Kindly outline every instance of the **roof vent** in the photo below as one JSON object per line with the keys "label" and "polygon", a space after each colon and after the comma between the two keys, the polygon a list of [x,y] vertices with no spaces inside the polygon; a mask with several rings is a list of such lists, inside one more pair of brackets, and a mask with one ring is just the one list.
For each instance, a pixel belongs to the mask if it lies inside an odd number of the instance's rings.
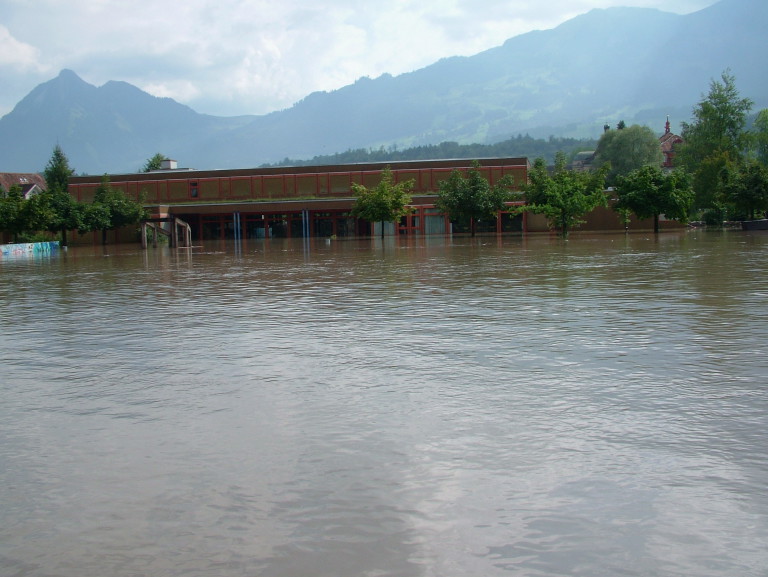
{"label": "roof vent", "polygon": [[176,160],[168,159],[164,159],[161,163],[161,170],[176,170],[177,168],[177,162]]}

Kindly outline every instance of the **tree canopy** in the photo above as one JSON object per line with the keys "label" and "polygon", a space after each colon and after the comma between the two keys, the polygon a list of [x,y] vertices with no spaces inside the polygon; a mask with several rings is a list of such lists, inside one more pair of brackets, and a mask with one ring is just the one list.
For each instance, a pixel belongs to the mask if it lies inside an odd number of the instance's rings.
{"label": "tree canopy", "polygon": [[754,146],[757,160],[765,166],[768,167],[768,109],[762,109],[757,116],[754,125]]}
{"label": "tree canopy", "polygon": [[47,164],[43,172],[48,191],[56,189],[66,191],[68,187],[69,179],[75,172],[69,165],[68,159],[58,143],[54,148],[52,155]]}
{"label": "tree canopy", "polygon": [[558,229],[563,237],[567,238],[570,230],[584,222],[581,217],[597,207],[607,205],[607,198],[605,192],[605,179],[607,171],[607,164],[591,172],[575,171],[567,169],[567,161],[564,153],[557,153],[554,170],[550,173],[543,158],[536,159],[529,174],[529,183],[524,187],[526,202],[524,210],[545,215],[552,228]]}
{"label": "tree canopy", "polygon": [[130,198],[122,191],[111,186],[109,177],[105,174],[100,185],[95,192],[93,202],[85,207],[84,216],[81,231],[102,230],[102,242],[106,243],[106,230],[112,230],[137,223],[147,216],[141,201],[135,201]]}
{"label": "tree canopy", "polygon": [[727,166],[720,171],[720,194],[718,200],[731,209],[731,214],[738,218],[754,219],[757,215],[764,216],[768,208],[768,168],[756,160],[750,160],[739,167]]}
{"label": "tree canopy", "polygon": [[519,134],[501,142],[490,144],[460,144],[454,141],[445,141],[438,144],[424,145],[401,149],[393,146],[367,149],[353,149],[330,155],[320,155],[307,160],[286,158],[279,162],[263,166],[295,166],[404,161],[439,159],[465,159],[499,157],[541,157],[552,161],[558,151],[565,151],[571,156],[581,151],[590,151],[595,149],[597,141],[592,139],[580,139],[551,136],[547,139],[535,138],[527,134]]}
{"label": "tree canopy", "polygon": [[70,168],[68,159],[58,144],[54,148],[52,155],[44,171],[47,190],[33,197],[36,205],[38,217],[48,216],[42,228],[53,233],[61,233],[61,241],[63,246],[67,246],[67,231],[82,228],[82,211],[78,202],[68,193],[68,186],[69,178],[74,174],[74,170]]}
{"label": "tree canopy", "polygon": [[680,149],[676,159],[679,164],[693,175],[693,185],[696,193],[695,204],[698,208],[710,208],[716,206],[720,171],[730,163],[741,164],[749,147],[749,137],[745,130],[747,116],[753,104],[750,99],[740,97],[733,75],[727,70],[721,74],[721,80],[712,80],[709,92],[697,105],[693,110],[693,122],[683,123],[682,136],[684,142]]}
{"label": "tree canopy", "polygon": [[14,185],[9,192],[0,194],[0,229],[10,233],[16,241],[22,234],[29,235],[42,231],[60,235],[63,247],[67,245],[67,231],[76,230],[81,233],[103,230],[103,239],[106,240],[106,231],[134,224],[147,216],[143,204],[143,198],[134,201],[122,191],[111,186],[107,174],[103,177],[101,185],[97,189],[92,203],[80,203],[68,193],[68,180],[72,173],[66,156],[57,145],[44,172],[48,189],[25,199],[19,186]]}
{"label": "tree canopy", "polygon": [[161,170],[163,161],[168,160],[166,156],[158,152],[148,159],[140,171],[146,173],[155,170]]}
{"label": "tree canopy", "polygon": [[21,188],[17,184],[11,187],[7,193],[0,188],[0,230],[5,230],[11,234],[14,242],[18,242],[19,234],[25,230],[26,224],[24,217],[24,199]]}
{"label": "tree canopy", "polygon": [[466,176],[459,170],[453,170],[447,180],[440,182],[438,197],[435,206],[446,213],[451,220],[469,224],[472,236],[475,235],[477,221],[487,218],[494,218],[499,211],[505,208],[505,203],[512,198],[511,186],[514,184],[510,178],[504,177],[494,186],[481,174],[479,162],[474,161],[471,168],[467,171]]}
{"label": "tree canopy", "polygon": [[610,165],[606,180],[609,185],[613,184],[617,176],[627,174],[634,170],[647,166],[660,166],[663,160],[659,140],[654,132],[647,126],[634,125],[627,127],[605,131],[598,143],[595,158],[595,165],[600,166],[606,164]]}
{"label": "tree canopy", "polygon": [[633,212],[639,218],[654,218],[654,232],[659,233],[659,218],[662,213],[668,218],[686,222],[693,200],[693,194],[688,173],[678,170],[668,174],[663,172],[658,166],[644,166],[625,175],[618,175],[614,189],[617,199],[613,209],[618,211],[627,210]]}
{"label": "tree canopy", "polygon": [[394,182],[394,176],[390,168],[386,167],[382,172],[381,179],[375,188],[370,189],[359,183],[352,183],[352,189],[356,197],[355,202],[351,211],[352,216],[372,222],[381,222],[381,235],[384,236],[383,222],[399,221],[401,217],[408,214],[411,210],[408,206],[411,201],[410,193],[414,186],[414,181],[410,180],[397,183]]}

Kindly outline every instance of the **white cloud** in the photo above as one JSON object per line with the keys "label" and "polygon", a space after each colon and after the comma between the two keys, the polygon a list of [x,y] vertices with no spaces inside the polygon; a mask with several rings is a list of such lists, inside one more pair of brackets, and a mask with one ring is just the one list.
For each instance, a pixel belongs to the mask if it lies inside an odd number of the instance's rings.
{"label": "white cloud", "polygon": [[0,50],[0,66],[7,66],[23,70],[28,69],[38,70],[42,71],[45,68],[39,64],[38,60],[39,52],[34,46],[20,41],[15,38],[5,26],[0,25],[0,46],[2,46],[2,50]]}
{"label": "white cloud", "polygon": [[202,112],[214,114],[257,114],[289,106],[314,91],[337,89],[363,76],[375,77],[384,73],[399,74],[420,68],[446,56],[474,54],[529,30],[550,28],[589,9],[623,4],[687,12],[712,4],[716,0],[680,0],[672,7],[664,0],[551,0],[545,6],[532,0],[385,0],[318,0],[312,4],[303,0],[191,0],[161,3],[148,0],[39,0],[33,3],[20,0],[0,2],[0,63],[26,69],[24,79],[16,78],[13,86],[26,86],[23,93],[5,94],[10,101],[0,101],[0,111],[9,108],[37,84],[50,78],[63,68],[71,68],[88,81],[98,85],[110,80],[124,80],[158,96],[169,96]]}
{"label": "white cloud", "polygon": [[158,97],[165,97],[172,98],[180,102],[186,102],[194,100],[200,96],[200,90],[196,84],[187,80],[178,80],[176,81],[144,84],[140,88],[146,92]]}

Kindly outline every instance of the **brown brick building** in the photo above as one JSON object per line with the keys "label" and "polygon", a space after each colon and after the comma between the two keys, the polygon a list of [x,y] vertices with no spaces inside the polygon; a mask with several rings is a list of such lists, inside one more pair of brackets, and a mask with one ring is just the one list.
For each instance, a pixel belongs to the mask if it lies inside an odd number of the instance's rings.
{"label": "brown brick building", "polygon": [[[467,171],[472,165],[472,160],[431,160],[423,161],[225,170],[196,170],[172,168],[148,173],[110,175],[110,184],[137,200],[143,198],[155,217],[175,216],[191,225],[193,239],[329,236],[354,236],[374,234],[376,225],[349,216],[354,203],[353,182],[375,188],[388,165],[397,183],[413,179],[412,205],[414,212],[396,224],[398,234],[443,234],[451,231],[451,223],[434,206],[439,185],[454,170]],[[493,158],[480,160],[480,171],[492,185],[505,176],[512,176],[516,189],[527,181],[529,164],[527,158]],[[494,221],[480,223],[479,231],[494,232],[524,231],[527,217],[502,212]],[[96,176],[77,176],[70,179],[69,192],[79,201],[90,202],[102,179]],[[395,225],[389,224],[388,234],[395,232]]]}

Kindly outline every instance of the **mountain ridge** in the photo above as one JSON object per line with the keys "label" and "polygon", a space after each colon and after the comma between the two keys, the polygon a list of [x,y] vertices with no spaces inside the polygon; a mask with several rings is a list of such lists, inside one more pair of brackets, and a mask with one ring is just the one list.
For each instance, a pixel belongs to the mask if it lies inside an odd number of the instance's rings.
{"label": "mountain ridge", "polygon": [[332,91],[310,93],[291,107],[259,116],[219,117],[201,114],[171,99],[152,96],[127,83],[113,80],[95,88],[69,69],[35,88],[0,122],[0,171],[41,171],[57,142],[62,146],[76,170],[93,173],[135,171],[158,150],[179,160],[182,165],[203,169],[257,166],[287,158],[302,159],[360,148],[422,146],[446,141],[488,143],[501,141],[517,134],[597,138],[604,124],[623,120],[652,126],[660,132],[667,114],[676,122],[689,119],[691,110],[708,88],[710,81],[729,68],[735,75],[741,94],[755,100],[756,108],[768,106],[768,76],[760,61],[767,48],[762,31],[768,24],[768,6],[752,0],[723,0],[707,8],[684,16],[647,8],[596,8],[550,30],[530,31],[473,56],[449,56],[421,69],[396,76],[365,77]]}

